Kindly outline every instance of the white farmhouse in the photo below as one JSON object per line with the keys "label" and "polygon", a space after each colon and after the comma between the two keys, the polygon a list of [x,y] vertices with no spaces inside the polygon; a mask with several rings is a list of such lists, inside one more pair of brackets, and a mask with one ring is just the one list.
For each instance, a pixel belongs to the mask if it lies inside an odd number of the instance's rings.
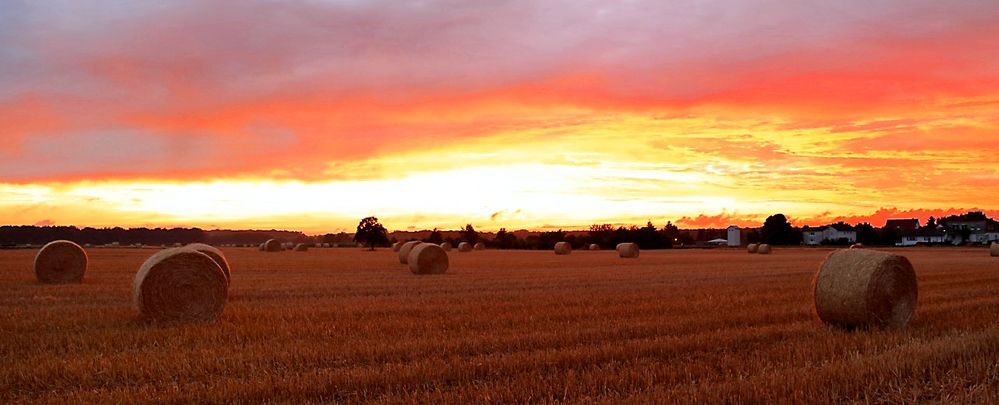
{"label": "white farmhouse", "polygon": [[857,235],[855,228],[847,224],[840,222],[841,223],[832,224],[820,227],[806,227],[803,231],[803,241],[805,245],[819,245],[825,242],[831,242],[847,244],[856,243]]}

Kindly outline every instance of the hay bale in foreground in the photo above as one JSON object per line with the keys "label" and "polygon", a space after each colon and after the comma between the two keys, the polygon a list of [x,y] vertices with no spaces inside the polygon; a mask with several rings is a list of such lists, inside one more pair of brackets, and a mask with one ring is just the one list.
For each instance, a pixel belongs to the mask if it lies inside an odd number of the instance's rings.
{"label": "hay bale in foreground", "polygon": [[747,245],[747,252],[753,254],[753,253],[757,253],[759,245],[754,243]]}
{"label": "hay bale in foreground", "polygon": [[192,244],[188,244],[185,248],[193,249],[207,255],[213,259],[219,266],[225,275],[227,283],[230,281],[231,275],[231,269],[224,254],[218,249],[210,245],[199,243]]}
{"label": "hay bale in foreground", "polygon": [[557,255],[569,255],[572,251],[572,246],[567,242],[557,242],[554,246],[554,253]]}
{"label": "hay bale in foreground", "polygon": [[598,244],[594,243],[592,244],[590,244],[588,248],[591,251],[597,251],[601,250],[600,246]]}
{"label": "hay bale in foreground", "polygon": [[419,241],[410,241],[404,243],[400,248],[398,254],[399,260],[401,264],[407,264],[408,256],[413,248],[423,243]]}
{"label": "hay bale in foreground", "polygon": [[999,257],[999,243],[992,243],[990,251],[991,257]]}
{"label": "hay bale in foreground", "polygon": [[309,250],[309,249],[308,245],[301,243],[294,245],[294,251],[300,252],[304,252]]}
{"label": "hay bale in foreground", "polygon": [[141,266],[134,279],[133,290],[134,303],[142,318],[159,321],[195,322],[216,320],[222,313],[227,299],[227,281],[221,268],[211,257],[201,252],[187,248],[174,248],[160,251],[147,259]]}
{"label": "hay bale in foreground", "polygon": [[640,253],[639,246],[635,243],[619,243],[616,247],[619,257],[624,258],[638,258]]}
{"label": "hay bale in foreground", "polygon": [[864,245],[861,243],[855,243],[851,245],[850,245],[849,249],[860,249],[864,248]]}
{"label": "hay bale in foreground", "polygon": [[284,250],[282,243],[275,239],[270,239],[264,243],[264,251],[269,252],[279,252]]}
{"label": "hay bale in foreground", "polygon": [[768,244],[760,244],[757,249],[757,253],[760,254],[771,254],[772,250],[771,246]]}
{"label": "hay bale in foreground", "polygon": [[446,252],[448,252],[452,250],[452,246],[450,243],[446,242],[442,242],[439,246]]}
{"label": "hay bale in foreground", "polygon": [[471,244],[467,242],[460,242],[458,246],[459,253],[460,252],[471,252],[473,248]]}
{"label": "hay bale in foreground", "polygon": [[443,274],[449,269],[449,259],[447,253],[438,245],[430,243],[420,243],[412,248],[407,259],[408,265],[412,273],[421,275],[430,274]]}
{"label": "hay bale in foreground", "polygon": [[393,252],[397,252],[400,250],[402,243],[403,242],[396,242],[392,244],[392,250]]}
{"label": "hay bale in foreground", "polygon": [[484,243],[483,242],[479,242],[474,245],[474,250],[485,250],[486,247]]}
{"label": "hay bale in foreground", "polygon": [[81,283],[88,266],[88,257],[84,249],[74,242],[63,240],[57,240],[44,245],[37,253],[33,264],[35,276],[39,282],[47,284]]}
{"label": "hay bale in foreground", "polygon": [[917,304],[917,280],[912,265],[905,257],[877,251],[856,249],[852,250],[841,250],[831,253],[821,265],[813,280],[816,315],[826,324],[847,328],[889,327],[894,328],[904,327],[914,316]]}

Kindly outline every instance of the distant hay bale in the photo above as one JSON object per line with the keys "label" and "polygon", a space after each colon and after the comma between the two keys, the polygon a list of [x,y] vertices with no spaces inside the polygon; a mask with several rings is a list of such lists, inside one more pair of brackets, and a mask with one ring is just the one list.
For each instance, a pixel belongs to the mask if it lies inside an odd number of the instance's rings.
{"label": "distant hay bale", "polygon": [[747,245],[747,252],[750,253],[757,253],[759,245],[754,243],[750,243],[752,244]]}
{"label": "distant hay bale", "polygon": [[768,244],[760,244],[757,249],[757,253],[760,254],[770,254],[772,253],[772,249],[770,245]]}
{"label": "distant hay bale", "polygon": [[404,243],[400,248],[398,254],[399,260],[401,264],[407,264],[408,256],[412,249],[423,242],[417,241],[410,241]]}
{"label": "distant hay bale", "polygon": [[638,258],[640,253],[639,246],[635,243],[619,243],[616,247],[619,257],[624,258]]}
{"label": "distant hay bale", "polygon": [[816,314],[824,323],[845,328],[889,327],[898,328],[904,327],[914,316],[917,304],[917,279],[911,263],[905,257],[877,251],[856,249],[852,250],[841,250],[831,253],[821,265],[813,280]]}
{"label": "distant hay bale", "polygon": [[592,251],[596,251],[601,250],[600,246],[598,244],[594,243],[589,245],[588,249]]}
{"label": "distant hay bale", "polygon": [[266,251],[266,242],[264,242],[259,245],[258,246],[258,251]]}
{"label": "distant hay bale", "polygon": [[851,245],[850,245],[849,249],[859,249],[864,248],[864,245],[861,243],[855,243]]}
{"label": "distant hay bale", "polygon": [[402,242],[396,242],[392,244],[392,251],[394,252],[398,252],[400,249],[402,245]]}
{"label": "distant hay bale", "polygon": [[483,242],[479,242],[474,245],[474,250],[485,250],[486,247],[484,243]]}
{"label": "distant hay bale", "polygon": [[38,252],[34,260],[34,272],[38,281],[47,284],[81,283],[88,266],[88,257],[84,249],[74,242],[63,240],[57,240],[44,245]]}
{"label": "distant hay bale", "polygon": [[449,269],[449,261],[448,254],[439,245],[428,243],[420,243],[412,248],[407,259],[407,263],[412,273],[421,275],[430,274],[443,274]]}
{"label": "distant hay bale", "polygon": [[567,242],[557,242],[554,246],[554,253],[557,255],[569,255],[572,251],[572,245]]}
{"label": "distant hay bale", "polygon": [[294,245],[294,251],[300,252],[304,252],[309,250],[309,249],[308,245],[301,243]]}
{"label": "distant hay bale", "polygon": [[227,298],[227,284],[225,276],[219,265],[209,256],[201,252],[188,248],[174,248],[160,251],[148,258],[141,266],[134,279],[133,292],[134,303],[142,318],[159,321],[199,322],[216,320],[222,314]]}
{"label": "distant hay bale", "polygon": [[473,248],[471,244],[467,242],[461,242],[458,244],[458,248],[459,252],[471,252]]}
{"label": "distant hay bale", "polygon": [[991,257],[999,257],[999,243],[992,243],[991,246],[990,251]]}
{"label": "distant hay bale", "polygon": [[439,246],[446,252],[450,251],[452,250],[452,246],[451,243],[446,242],[442,242]]}
{"label": "distant hay bale", "polygon": [[264,242],[263,246],[263,250],[267,252],[279,252],[284,250],[282,243],[275,239],[271,239]]}
{"label": "distant hay bale", "polygon": [[222,251],[210,245],[199,243],[195,243],[193,244],[188,244],[185,248],[193,249],[207,255],[212,258],[224,273],[227,284],[230,280],[231,276],[231,270],[226,258]]}

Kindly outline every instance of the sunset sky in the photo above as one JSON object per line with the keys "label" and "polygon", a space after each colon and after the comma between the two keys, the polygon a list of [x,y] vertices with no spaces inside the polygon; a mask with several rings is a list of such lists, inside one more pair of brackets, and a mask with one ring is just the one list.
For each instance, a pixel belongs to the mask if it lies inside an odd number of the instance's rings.
{"label": "sunset sky", "polygon": [[766,216],[781,211],[799,225],[872,219],[879,227],[887,217],[925,217],[978,207],[999,218],[999,2],[992,0],[951,2],[931,1],[394,1],[32,1],[6,0],[0,6],[0,223],[94,226],[198,226],[208,228],[279,228],[318,232],[352,230],[362,216],[377,215],[389,229],[456,228],[469,222],[484,230],[557,227],[580,228],[596,223],[663,225],[668,219],[685,227],[759,225]]}

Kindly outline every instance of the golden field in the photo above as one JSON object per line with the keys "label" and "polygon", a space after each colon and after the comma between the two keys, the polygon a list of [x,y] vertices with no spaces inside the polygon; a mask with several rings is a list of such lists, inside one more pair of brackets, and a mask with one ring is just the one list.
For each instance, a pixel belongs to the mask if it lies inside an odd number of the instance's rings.
{"label": "golden field", "polygon": [[415,403],[550,402],[719,403],[912,402],[999,403],[999,260],[982,248],[920,248],[892,250],[911,259],[920,280],[917,319],[904,330],[846,332],[825,327],[813,316],[811,278],[829,249],[779,248],[769,257],[729,249],[642,251],[640,259],[619,259],[614,251],[577,251],[562,257],[547,251],[450,251],[451,267],[446,275],[414,276],[390,250],[314,249],[307,252],[264,253],[251,249],[224,249],[233,268],[229,300],[221,320],[214,324],[166,325],[140,322],[131,301],[133,275],[152,249],[89,249],[90,267],[82,285],[38,285],[30,269],[35,250],[0,250],[0,403],[41,402],[406,402]]}

